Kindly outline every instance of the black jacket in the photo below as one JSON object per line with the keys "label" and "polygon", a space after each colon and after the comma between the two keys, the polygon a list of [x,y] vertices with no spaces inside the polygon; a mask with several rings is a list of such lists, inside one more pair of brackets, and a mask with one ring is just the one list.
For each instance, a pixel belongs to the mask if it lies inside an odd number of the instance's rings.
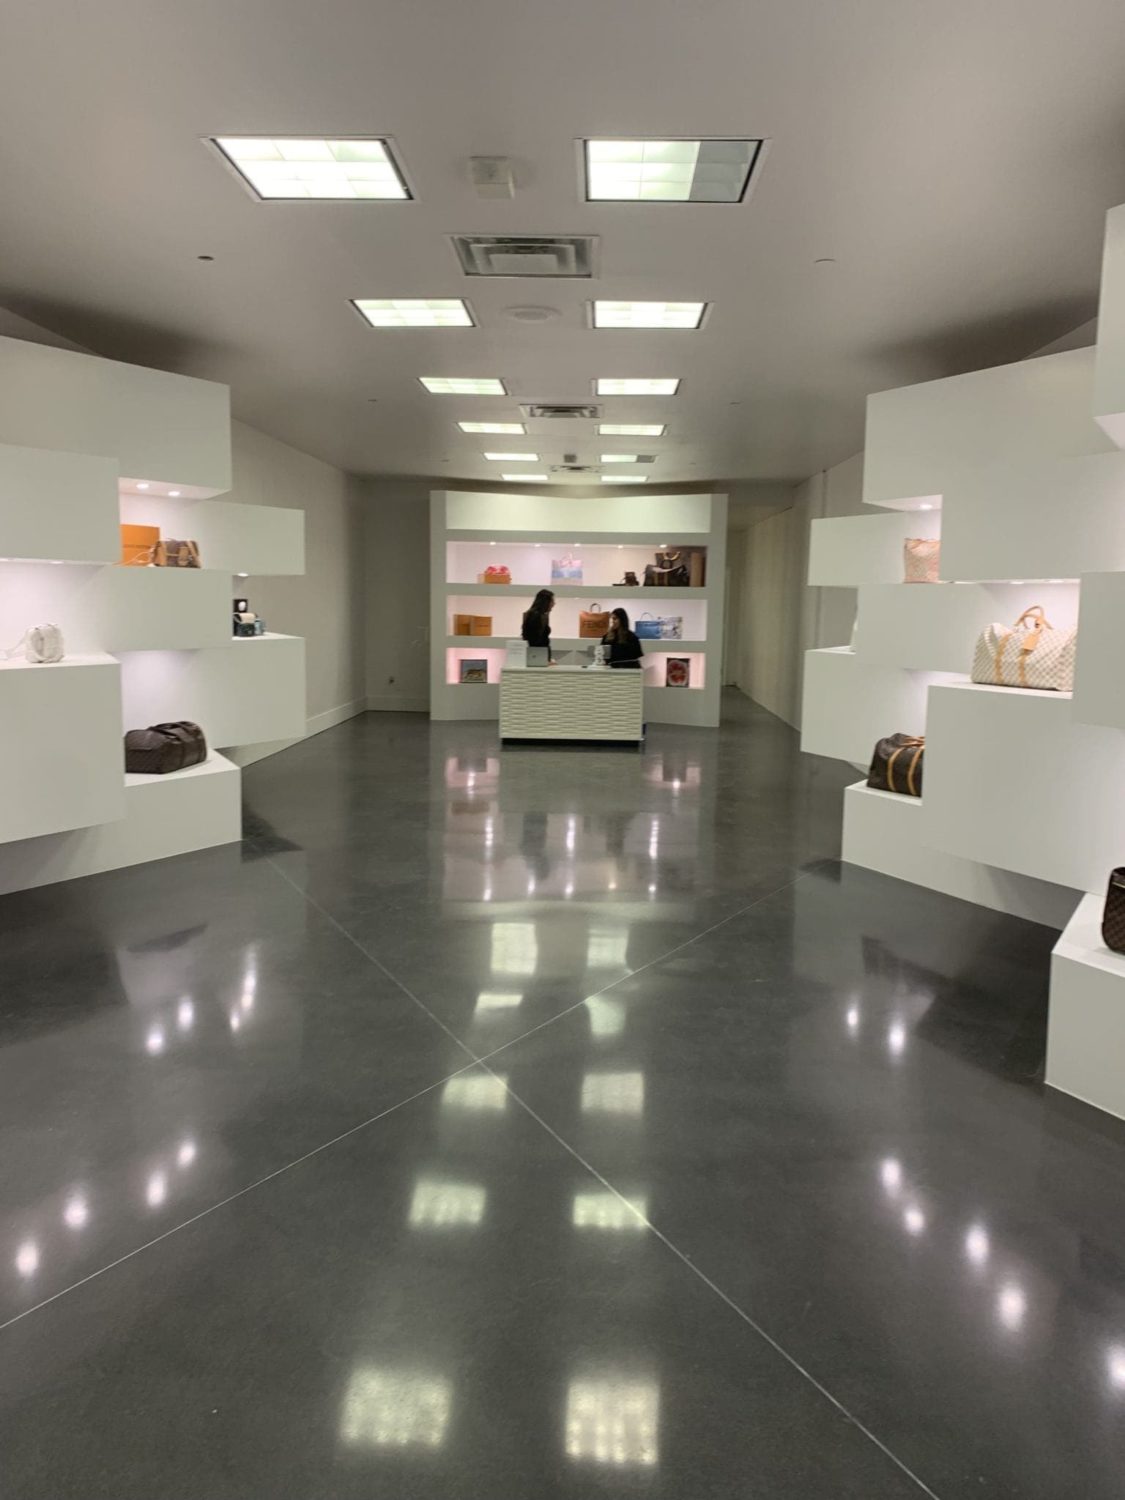
{"label": "black jacket", "polygon": [[609,665],[613,667],[638,667],[643,654],[643,649],[636,634],[630,630],[618,639],[608,634],[603,637],[602,644],[609,647]]}
{"label": "black jacket", "polygon": [[548,648],[548,659],[553,659],[550,643],[551,630],[548,616],[529,610],[523,616],[521,635],[523,640],[530,646]]}

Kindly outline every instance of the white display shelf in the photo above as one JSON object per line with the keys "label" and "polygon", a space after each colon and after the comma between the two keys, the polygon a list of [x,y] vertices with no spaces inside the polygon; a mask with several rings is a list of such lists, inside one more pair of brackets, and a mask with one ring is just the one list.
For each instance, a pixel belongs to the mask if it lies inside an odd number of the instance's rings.
{"label": "white display shelf", "polygon": [[1125,448],[1125,205],[1110,209],[1107,215],[1103,254],[1096,348],[1093,409],[1096,420],[1112,442],[1119,448]]}
{"label": "white display shelf", "polygon": [[199,723],[210,745],[217,747],[241,746],[302,737],[307,730],[306,705],[305,644],[302,638],[276,634],[250,638],[228,638],[224,647],[186,652],[142,652],[122,654],[122,719],[126,728],[182,719]]}
{"label": "white display shelf", "polygon": [[[124,815],[119,664],[106,654],[71,655],[59,663],[37,665],[22,660],[0,661],[0,845],[46,833],[52,834],[108,822]],[[10,859],[6,848],[0,848],[0,881]]]}
{"label": "white display shelf", "polygon": [[1081,580],[1081,608],[1073,703],[1074,718],[1082,723],[1125,729],[1125,675],[1121,667],[1120,646],[1125,637],[1125,573],[1115,572],[1086,573]]}
{"label": "white display shelf", "polygon": [[1104,946],[1100,930],[1105,895],[1089,894],[1084,897],[1056,944],[1052,957],[1046,1068],[1047,1084],[1123,1119],[1125,1114],[1125,959]]}
{"label": "white display shelf", "polygon": [[1109,451],[1113,446],[1093,420],[1094,350],[1080,349],[873,394],[867,400],[863,498],[866,504],[885,507],[912,507],[923,501],[938,502],[954,484],[984,466],[1003,461],[1041,461]]}
{"label": "white display shelf", "polygon": [[1032,602],[1042,604],[1052,624],[1061,630],[1077,624],[1078,592],[1077,584],[1028,586],[942,583],[933,585],[872,585],[859,588],[856,657],[861,664],[966,674],[971,670],[976,638],[993,621],[1009,627]]}
{"label": "white display shelf", "polygon": [[[706,651],[706,642],[701,640],[687,640],[681,641],[642,639],[641,644],[645,654],[680,655]],[[483,649],[505,649],[509,639],[515,639],[518,633],[514,636],[479,637],[459,635],[446,636],[446,646],[457,648],[476,645]],[[555,652],[579,650],[593,647],[598,644],[597,640],[586,638],[552,636],[552,647]]]}
{"label": "white display shelf", "polygon": [[872,789],[859,781],[844,792],[843,861],[996,910],[1052,926],[1064,925],[1074,908],[1079,893],[1056,885],[985,865],[932,847],[924,836],[923,799]]}
{"label": "white display shelf", "polygon": [[505,544],[522,546],[535,545],[544,548],[551,546],[564,549],[576,546],[598,547],[609,550],[615,547],[642,547],[651,552],[666,546],[674,548],[707,548],[711,539],[708,531],[683,533],[675,530],[652,528],[646,531],[595,531],[567,528],[554,531],[536,529],[533,542],[529,543],[527,523],[525,518],[521,523],[509,528],[493,527],[482,529],[446,529],[446,540],[450,543],[466,542],[482,546],[494,542],[498,546]]}
{"label": "white display shelf", "polygon": [[118,524],[118,476],[116,460],[109,457],[0,444],[0,558],[110,564],[120,557],[120,534]]}
{"label": "white display shelf", "polygon": [[305,569],[305,512],[296,509],[207,500],[188,506],[185,515],[188,534],[198,541],[202,561],[207,569],[258,576],[304,575]]}
{"label": "white display shelf", "polygon": [[1125,737],[1115,730],[1081,724],[1074,717],[1070,695],[1044,691],[1001,688],[966,683],[936,687],[929,693],[923,835],[929,843],[950,853],[1079,890],[1097,890],[1125,848]]}
{"label": "white display shelf", "polygon": [[860,766],[869,764],[874,745],[880,738],[899,732],[920,735],[926,732],[927,692],[932,682],[942,680],[933,674],[863,664],[848,647],[817,649],[805,654],[801,747],[804,752],[840,759]]}
{"label": "white display shelf", "polygon": [[942,518],[939,511],[819,519],[811,522],[808,580],[809,586],[830,586],[853,587],[878,584],[901,584],[904,579],[904,543],[910,537],[934,538],[941,536]]}
{"label": "white display shelf", "polygon": [[213,495],[231,489],[229,387],[209,381],[6,337],[0,339],[0,442],[113,458],[122,481],[164,482],[182,489],[186,497]]}
{"label": "white display shelf", "polygon": [[990,465],[956,479],[945,491],[942,551],[942,576],[975,580],[1032,580],[1075,579],[1081,574],[1108,568],[1125,568],[1125,454],[1112,452],[1055,460],[1020,461]]}
{"label": "white display shelf", "polygon": [[673,542],[690,535],[699,538],[699,544],[714,545],[719,518],[725,528],[725,497],[708,494],[650,494],[623,496],[612,493],[614,486],[605,486],[606,493],[586,499],[562,498],[537,488],[535,493],[456,491],[445,492],[443,539],[450,533],[460,539],[505,536],[545,542],[554,537],[566,541],[624,541],[638,539]]}
{"label": "white display shelf", "polygon": [[6,846],[0,853],[0,894],[39,886],[238,841],[241,836],[240,772],[238,767],[212,751],[207,762],[181,772],[160,776],[123,775],[118,761],[117,779],[124,782],[124,815],[119,820],[76,831],[26,839]]}
{"label": "white display shelf", "polygon": [[208,569],[193,569],[113,566],[99,569],[70,601],[63,627],[68,636],[116,654],[133,651],[195,649],[228,645],[230,639],[232,596],[230,575]]}
{"label": "white display shelf", "polygon": [[614,588],[605,584],[571,583],[553,583],[548,581],[540,583],[500,585],[448,582],[444,585],[447,595],[533,598],[540,589],[547,589],[560,598],[567,597],[588,599],[595,597],[607,608],[614,608],[619,601],[628,609],[627,599],[641,597],[646,601],[646,608],[651,601],[679,599],[707,599],[707,587],[660,587]]}

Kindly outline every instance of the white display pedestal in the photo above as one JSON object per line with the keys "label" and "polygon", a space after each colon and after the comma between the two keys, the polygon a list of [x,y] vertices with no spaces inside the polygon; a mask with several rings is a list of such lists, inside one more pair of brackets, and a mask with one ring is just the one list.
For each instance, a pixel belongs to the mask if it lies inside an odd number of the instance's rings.
{"label": "white display pedestal", "polygon": [[1105,897],[1091,894],[1084,897],[1053,951],[1046,1074],[1047,1084],[1121,1118],[1125,1118],[1125,959],[1106,948],[1099,933]]}
{"label": "white display pedestal", "polygon": [[501,672],[499,711],[501,740],[532,740],[642,742],[644,735],[644,694],[643,673],[639,670],[555,666],[546,668],[506,667]]}

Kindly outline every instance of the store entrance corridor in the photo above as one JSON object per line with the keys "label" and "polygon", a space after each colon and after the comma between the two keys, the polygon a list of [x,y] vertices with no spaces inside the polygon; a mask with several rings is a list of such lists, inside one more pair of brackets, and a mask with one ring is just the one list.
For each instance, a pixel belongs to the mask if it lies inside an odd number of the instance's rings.
{"label": "store entrance corridor", "polygon": [[1125,1127],[1042,1088],[1050,931],[837,863],[844,766],[799,756],[794,732],[733,694],[720,732],[656,726],[644,752],[498,749],[494,725],[368,713],[245,771],[245,843],[0,899],[0,1491],[14,1500],[232,1500],[331,1497],[486,1500],[645,1496],[681,1500],[907,1500],[914,1496],[1107,1500],[1120,1494],[1125,1410]]}

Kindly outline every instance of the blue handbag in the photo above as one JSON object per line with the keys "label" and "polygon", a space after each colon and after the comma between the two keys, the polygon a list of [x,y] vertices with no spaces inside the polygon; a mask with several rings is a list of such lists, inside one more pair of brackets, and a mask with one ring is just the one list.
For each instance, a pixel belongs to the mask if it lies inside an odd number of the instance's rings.
{"label": "blue handbag", "polygon": [[638,618],[634,622],[634,632],[639,639],[658,640],[662,639],[662,621],[649,613]]}

